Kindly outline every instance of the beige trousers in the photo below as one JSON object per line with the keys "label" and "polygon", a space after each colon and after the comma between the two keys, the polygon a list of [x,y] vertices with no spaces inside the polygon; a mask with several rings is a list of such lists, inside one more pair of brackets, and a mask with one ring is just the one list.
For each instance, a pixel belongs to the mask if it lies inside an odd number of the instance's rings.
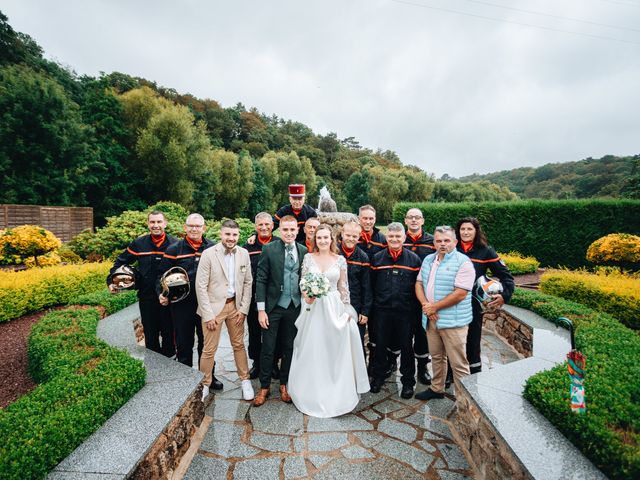
{"label": "beige trousers", "polygon": [[244,321],[240,325],[236,325],[236,316],[237,312],[234,301],[226,303],[221,313],[211,322],[215,321],[217,326],[214,331],[207,329],[207,322],[202,321],[202,326],[204,337],[204,343],[203,350],[200,362],[200,369],[205,375],[203,382],[204,385],[210,386],[212,379],[212,371],[214,364],[215,354],[217,350],[220,338],[221,331],[224,323],[226,324],[234,354],[234,358],[238,373],[239,379],[244,380],[249,379],[248,359],[244,343]]}
{"label": "beige trousers", "polygon": [[462,377],[470,374],[469,365],[466,356],[466,343],[468,326],[446,329],[436,329],[436,321],[428,321],[427,339],[430,353],[432,357],[433,379],[432,378],[431,389],[435,392],[440,393],[444,392],[447,369],[447,358],[453,371],[454,380],[458,380]]}

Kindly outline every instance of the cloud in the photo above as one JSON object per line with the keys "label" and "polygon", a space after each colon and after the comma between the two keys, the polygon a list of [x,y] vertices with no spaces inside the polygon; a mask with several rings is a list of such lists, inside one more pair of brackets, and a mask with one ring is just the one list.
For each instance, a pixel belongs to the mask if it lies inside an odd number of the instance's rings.
{"label": "cloud", "polygon": [[[640,89],[640,32],[610,28],[492,7],[467,0],[411,0],[412,5],[387,0],[325,1],[319,2],[240,0],[235,2],[99,1],[38,2],[34,0],[7,0],[2,8],[13,27],[34,37],[48,55],[86,75],[115,71],[141,76],[177,90],[217,100],[227,107],[239,102],[266,113],[303,122],[319,133],[336,132],[340,138],[355,136],[364,147],[394,150],[406,164],[415,164],[439,176],[446,172],[454,176],[605,155],[638,153]],[[529,2],[490,2],[495,4],[634,29],[640,22],[640,7],[599,0],[540,1],[533,6]],[[554,30],[617,38],[637,44],[594,38]],[[442,10],[456,10],[468,16]],[[548,28],[526,27],[522,23]]]}

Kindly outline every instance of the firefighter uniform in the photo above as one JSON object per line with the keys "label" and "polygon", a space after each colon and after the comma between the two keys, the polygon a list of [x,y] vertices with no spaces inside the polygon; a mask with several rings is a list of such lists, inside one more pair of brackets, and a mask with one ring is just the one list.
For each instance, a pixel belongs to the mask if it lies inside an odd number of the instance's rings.
{"label": "firefighter uniform", "polygon": [[[419,309],[414,321],[414,337],[413,341],[414,353],[417,363],[418,376],[422,379],[421,383],[430,383],[430,377],[427,370],[427,365],[430,360],[426,332],[422,324],[422,313]],[[418,236],[413,236],[407,231],[406,239],[403,246],[409,250],[417,254],[422,262],[427,255],[436,252],[433,244],[434,240],[432,235],[421,230]],[[393,348],[392,352],[396,357],[399,353],[397,348]]]}
{"label": "firefighter uniform", "polygon": [[[258,319],[257,303],[255,299],[256,289],[255,279],[252,286],[251,304],[247,318],[248,330],[249,334],[248,345],[248,353],[249,357],[253,362],[253,366],[259,373],[259,367],[261,348],[261,341],[262,329],[259,324]],[[262,251],[263,246],[274,241],[282,241],[277,237],[271,236],[268,240],[263,242],[256,232],[256,238],[253,244],[244,243],[243,247],[249,251],[252,273],[254,280],[257,276],[257,267]]]}
{"label": "firefighter uniform", "polygon": [[281,219],[285,216],[289,215],[294,217],[297,221],[299,229],[296,239],[296,242],[305,245],[306,236],[304,230],[304,223],[310,218],[317,217],[316,210],[304,203],[301,210],[296,212],[291,205],[285,205],[278,210],[273,218],[274,230],[278,228]]}
{"label": "firefighter uniform", "polygon": [[[349,290],[350,296],[350,303],[359,315],[370,316],[371,308],[373,300],[371,288],[370,275],[370,262],[366,253],[356,246],[354,247],[353,251],[347,251],[341,243],[339,253],[346,259]],[[364,337],[366,329],[366,324],[362,325],[358,323],[362,344],[364,350]]]}
{"label": "firefighter uniform", "polygon": [[[200,245],[194,246],[189,239],[185,238],[178,241],[165,250],[159,269],[161,275],[172,267],[181,267],[187,272],[190,284],[190,291],[187,297],[180,301],[170,304],[175,331],[177,355],[178,361],[192,367],[193,359],[194,330],[198,339],[197,349],[199,362],[202,352],[204,340],[200,316],[196,314],[197,308],[197,300],[195,289],[196,272],[201,255],[204,250],[215,244],[204,237]],[[158,280],[156,287],[157,296],[162,293],[162,288]]]}
{"label": "firefighter uniform", "polygon": [[[501,294],[506,304],[509,302],[514,291],[515,285],[513,277],[504,263],[500,258],[494,249],[490,246],[476,248],[472,246],[466,252],[461,242],[459,242],[456,248],[470,258],[473,264],[476,274],[476,280],[480,277],[485,275],[489,269],[493,276],[499,279],[503,286],[503,291]],[[473,318],[472,323],[468,325],[466,352],[471,374],[480,372],[482,368],[481,355],[481,339],[483,319],[483,312],[479,301],[474,293],[472,296],[472,304]]]}
{"label": "firefighter uniform", "polygon": [[403,387],[413,387],[415,383],[415,364],[412,343],[413,320],[420,307],[415,294],[415,282],[421,266],[420,258],[414,253],[404,247],[396,256],[387,248],[374,255],[371,261],[371,280],[373,296],[373,315],[375,323],[375,340],[376,346],[373,361],[372,372],[373,382],[379,387],[383,383],[386,376],[388,365],[387,347],[394,345],[400,346],[401,356],[400,372]]}
{"label": "firefighter uniform", "polygon": [[362,230],[360,239],[356,245],[365,252],[371,260],[374,255],[380,251],[386,248],[387,244],[386,237],[378,228],[374,226],[371,235]]}
{"label": "firefighter uniform", "polygon": [[165,251],[169,246],[177,241],[176,237],[164,234],[155,239],[149,234],[138,237],[117,257],[106,283],[115,270],[123,265],[131,265],[137,262],[139,275],[136,279],[136,286],[142,324],[144,332],[146,348],[162,354],[168,357],[175,355],[174,337],[170,311],[168,307],[164,307],[159,303],[155,288],[157,276],[161,273],[159,267]]}

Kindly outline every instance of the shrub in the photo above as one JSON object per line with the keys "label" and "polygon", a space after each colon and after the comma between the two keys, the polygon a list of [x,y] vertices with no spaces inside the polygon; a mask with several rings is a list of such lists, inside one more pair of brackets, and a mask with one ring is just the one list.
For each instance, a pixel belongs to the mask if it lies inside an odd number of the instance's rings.
{"label": "shrub", "polygon": [[584,415],[572,413],[570,407],[570,383],[565,363],[530,377],[525,384],[524,396],[530,402],[609,477],[615,479],[640,478],[640,411],[638,379],[640,375],[640,336],[609,315],[597,312],[585,306],[538,292],[516,289],[510,304],[531,310],[546,318],[554,319],[564,315],[573,321],[575,328],[576,347],[586,355],[586,370],[585,387],[587,411]]}
{"label": "shrub", "polygon": [[624,231],[640,236],[640,200],[597,200],[529,200],[505,202],[463,203],[399,203],[395,205],[393,216],[397,221],[403,221],[406,211],[410,208],[419,208],[424,212],[426,230],[433,232],[435,225],[455,224],[459,219],[470,215],[478,218],[492,245],[500,252],[518,251],[527,256],[533,256],[540,261],[542,266],[565,266],[571,268],[576,268],[589,265],[584,255],[589,245],[595,240],[614,231]]}
{"label": "shrub", "polygon": [[61,263],[61,258],[57,252],[53,251],[38,257],[38,262],[35,261],[34,257],[29,257],[24,260],[24,264],[27,268],[42,267],[46,267],[58,265]]}
{"label": "shrub", "polygon": [[541,278],[540,288],[545,293],[586,305],[597,311],[609,313],[630,328],[640,330],[640,279],[625,275],[618,272],[606,271],[594,274],[583,271],[553,270],[545,273]]}
{"label": "shrub", "polygon": [[500,258],[502,259],[509,269],[512,274],[517,275],[537,272],[539,268],[540,264],[535,257],[529,256],[525,256],[518,252],[510,252],[505,254],[499,253]]}
{"label": "shrub", "polygon": [[640,264],[640,236],[623,233],[616,233],[607,235],[596,240],[587,249],[586,259],[591,262],[601,265],[609,265],[618,266],[620,269],[627,268],[637,269]]}
{"label": "shrub", "polygon": [[103,289],[106,284],[105,280],[110,267],[108,263],[90,263],[92,264],[56,266],[16,272],[0,272],[0,323],[46,307],[68,303],[72,299],[81,294],[93,292]]}
{"label": "shrub", "polygon": [[138,301],[136,291],[124,291],[117,294],[111,294],[106,286],[104,289],[91,293],[80,295],[74,298],[70,299],[68,303],[72,305],[75,304],[83,305],[104,306],[107,314],[112,314]]}
{"label": "shrub", "polygon": [[29,368],[34,379],[42,384],[0,412],[0,478],[7,479],[42,478],[109,418],[143,386],[145,381],[145,370],[141,362],[130,357],[126,352],[111,347],[95,337],[99,314],[95,309],[68,309],[49,313],[34,326],[29,339]]}
{"label": "shrub", "polygon": [[39,264],[38,257],[45,254],[53,251],[60,247],[62,243],[53,233],[41,227],[34,225],[24,225],[5,230],[0,241],[3,256],[19,257],[22,261],[31,256],[37,267]]}

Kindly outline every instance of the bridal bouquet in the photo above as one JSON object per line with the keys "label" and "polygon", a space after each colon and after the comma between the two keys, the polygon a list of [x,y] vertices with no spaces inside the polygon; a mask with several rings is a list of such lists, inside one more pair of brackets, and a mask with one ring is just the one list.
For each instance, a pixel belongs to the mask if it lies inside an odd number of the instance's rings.
{"label": "bridal bouquet", "polygon": [[300,282],[300,289],[308,298],[319,298],[327,294],[330,288],[330,283],[326,276],[320,273],[308,272],[303,277]]}

